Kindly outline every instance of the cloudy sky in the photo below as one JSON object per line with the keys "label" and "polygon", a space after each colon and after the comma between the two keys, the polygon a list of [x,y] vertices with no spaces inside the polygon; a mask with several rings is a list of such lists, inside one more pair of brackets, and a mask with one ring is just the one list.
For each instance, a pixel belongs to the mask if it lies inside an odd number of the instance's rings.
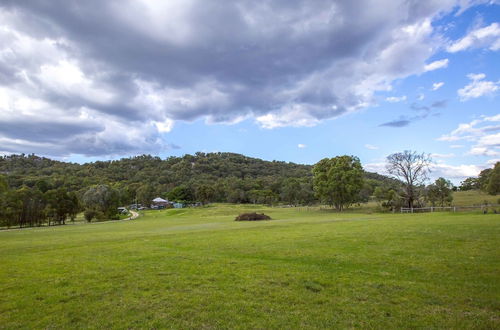
{"label": "cloudy sky", "polygon": [[434,176],[443,175],[457,182],[467,176],[472,176],[500,159],[500,2],[496,0],[362,0],[358,1],[288,0],[264,1],[148,0],[29,0],[0,0],[0,154],[31,153],[77,162],[117,158],[149,153],[164,157],[196,152],[229,151],[261,158],[312,164],[325,157],[347,154],[358,155],[367,169],[382,171],[384,159],[390,153],[410,149],[434,154]]}

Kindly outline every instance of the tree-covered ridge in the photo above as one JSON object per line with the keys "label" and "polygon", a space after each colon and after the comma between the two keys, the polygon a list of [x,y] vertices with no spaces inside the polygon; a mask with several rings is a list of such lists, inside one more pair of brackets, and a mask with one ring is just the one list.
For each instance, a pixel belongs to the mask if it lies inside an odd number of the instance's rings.
{"label": "tree-covered ridge", "polygon": [[216,180],[222,178],[232,177],[240,179],[254,179],[268,176],[275,177],[311,177],[311,166],[277,161],[266,161],[233,153],[203,153],[199,152],[194,155],[186,155],[182,157],[170,157],[163,160],[158,157],[144,155],[112,161],[98,161],[81,165],[53,160],[35,155],[12,155],[0,157],[0,173],[7,176],[10,187],[19,187],[23,185],[34,186],[38,180],[43,179],[48,180],[57,185],[63,180],[65,184],[78,184],[84,186],[103,182],[112,183],[125,181],[130,183],[171,184],[178,185],[194,179],[200,180]]}
{"label": "tree-covered ridge", "polygon": [[[194,155],[187,155],[180,157],[169,157],[163,160],[159,157],[144,155],[109,161],[99,161],[83,164],[67,163],[33,155],[12,155],[0,157],[0,174],[4,175],[11,188],[18,188],[24,185],[32,188],[42,179],[55,188],[63,186],[72,191],[76,191],[98,183],[117,184],[123,183],[137,185],[148,184],[158,186],[166,192],[181,184],[190,185],[202,183],[210,183],[231,178],[241,181],[257,181],[258,185],[272,186],[273,182],[281,181],[288,178],[294,178],[308,180],[312,180],[312,166],[278,161],[267,161],[234,153],[203,153],[199,152]],[[368,180],[390,183],[395,183],[395,181],[379,174],[366,172],[365,176]]]}

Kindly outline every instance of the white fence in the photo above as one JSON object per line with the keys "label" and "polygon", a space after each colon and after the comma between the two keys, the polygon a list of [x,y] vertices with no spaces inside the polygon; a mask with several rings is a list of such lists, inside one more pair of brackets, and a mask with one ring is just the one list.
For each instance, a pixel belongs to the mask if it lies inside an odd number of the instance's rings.
{"label": "white fence", "polygon": [[[488,212],[491,208],[491,212],[497,213],[496,209],[500,207],[500,204],[486,204],[488,205],[466,206],[461,206],[439,207],[433,207],[411,208],[401,208],[401,213],[412,213],[435,212],[452,212],[467,211],[480,210],[483,212]],[[500,209],[498,210],[500,213]]]}

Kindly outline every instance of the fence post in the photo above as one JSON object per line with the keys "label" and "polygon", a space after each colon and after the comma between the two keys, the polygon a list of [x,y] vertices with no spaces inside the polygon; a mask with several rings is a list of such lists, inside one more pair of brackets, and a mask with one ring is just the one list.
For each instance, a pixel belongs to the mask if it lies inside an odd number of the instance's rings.
{"label": "fence post", "polygon": [[432,206],[431,208],[431,212],[435,211],[434,210]]}
{"label": "fence post", "polygon": [[453,209],[453,212],[456,212],[456,207],[454,205]]}

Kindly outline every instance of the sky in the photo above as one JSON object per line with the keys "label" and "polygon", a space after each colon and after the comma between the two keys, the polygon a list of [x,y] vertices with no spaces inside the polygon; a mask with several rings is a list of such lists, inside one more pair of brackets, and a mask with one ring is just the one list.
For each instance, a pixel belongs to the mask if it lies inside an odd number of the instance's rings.
{"label": "sky", "polygon": [[500,158],[500,0],[347,0],[331,1],[315,0],[235,1],[177,0],[164,1],[142,0],[34,0],[28,1],[0,0],[0,154],[29,153],[79,163],[149,154],[165,157],[202,152],[234,152],[261,159],[313,164],[324,158],[347,154],[359,157],[365,169],[384,173],[385,158],[391,153],[410,150],[432,154],[432,178],[443,176],[456,183],[494,165]]}

